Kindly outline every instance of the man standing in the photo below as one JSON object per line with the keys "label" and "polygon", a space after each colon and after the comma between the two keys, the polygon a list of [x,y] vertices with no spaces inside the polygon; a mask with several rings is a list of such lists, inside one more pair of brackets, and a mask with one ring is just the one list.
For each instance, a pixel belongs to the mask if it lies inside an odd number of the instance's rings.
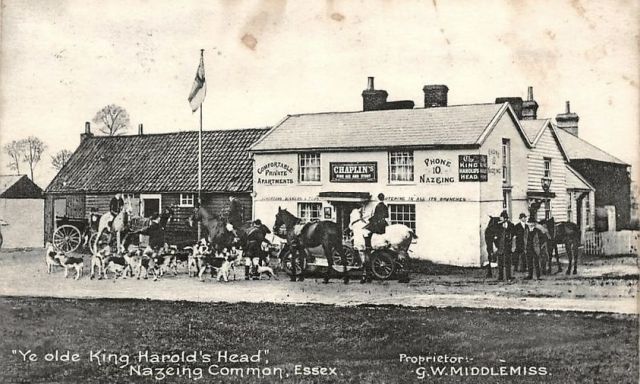
{"label": "man standing", "polygon": [[533,279],[533,272],[535,267],[536,278],[540,280],[540,256],[544,240],[544,235],[538,227],[534,217],[530,216],[527,222],[526,241],[525,245],[528,268],[528,274],[526,278],[528,280]]}
{"label": "man standing", "polygon": [[527,216],[524,212],[519,215],[519,222],[514,226],[515,244],[515,251],[513,259],[513,263],[516,271],[520,271],[527,272],[527,266],[525,248],[525,238],[527,230],[527,226],[526,221]]}
{"label": "man standing", "polygon": [[137,234],[149,236],[148,247],[152,249],[155,252],[164,247],[164,231],[160,224],[160,215],[155,214],[151,217],[151,221],[148,227],[140,231],[133,233]]}
{"label": "man standing", "polygon": [[514,230],[513,225],[509,220],[508,213],[505,211],[501,211],[499,223],[501,227],[499,234],[497,245],[498,267],[498,281],[502,281],[506,277],[507,280],[511,280],[512,252],[512,241]]}

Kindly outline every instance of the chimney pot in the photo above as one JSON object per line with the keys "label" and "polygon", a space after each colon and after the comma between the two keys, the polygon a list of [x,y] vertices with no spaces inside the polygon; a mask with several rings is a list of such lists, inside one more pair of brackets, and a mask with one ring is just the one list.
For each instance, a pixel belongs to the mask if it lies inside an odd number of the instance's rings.
{"label": "chimney pot", "polygon": [[138,126],[138,133],[139,135],[143,135],[143,125],[141,122]]}
{"label": "chimney pot", "polygon": [[535,100],[533,98],[533,88],[534,87],[530,86],[528,88],[528,94],[527,101],[531,101]]}
{"label": "chimney pot", "polygon": [[90,126],[90,122],[86,121],[88,122],[85,122],[85,134],[89,134],[91,133]]}
{"label": "chimney pot", "polygon": [[533,97],[533,87],[529,85],[527,95],[527,100],[522,103],[522,119],[527,120],[537,120],[537,110],[539,106]]}
{"label": "chimney pot", "polygon": [[570,101],[566,101],[566,113],[569,114],[570,112]]}
{"label": "chimney pot", "polygon": [[424,96],[424,104],[425,108],[436,107],[446,107],[448,104],[448,87],[445,85],[440,85],[433,84],[429,85],[425,85],[423,88]]}
{"label": "chimney pot", "polygon": [[368,77],[368,83],[367,90],[371,90],[370,91],[374,90],[374,77]]}

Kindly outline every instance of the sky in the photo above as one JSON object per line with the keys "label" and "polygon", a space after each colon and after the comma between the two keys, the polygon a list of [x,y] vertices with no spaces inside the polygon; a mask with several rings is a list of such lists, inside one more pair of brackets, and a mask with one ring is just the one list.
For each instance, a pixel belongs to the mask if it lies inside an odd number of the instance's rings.
{"label": "sky", "polygon": [[[423,105],[422,87],[427,84],[446,84],[449,88],[449,104],[487,103],[500,96],[526,96],[527,86],[533,86],[539,118],[553,117],[564,111],[566,99],[580,118],[580,136],[632,165],[639,162],[640,123],[639,118],[639,2],[570,0],[510,1],[329,1],[182,1],[2,0],[0,55],[0,145],[35,134],[49,146],[35,172],[35,181],[44,188],[55,175],[50,156],[62,149],[75,150],[86,121],[90,121],[101,107],[114,103],[126,108],[131,118],[130,134],[136,133],[138,123],[143,123],[146,134],[199,129],[199,115],[191,112],[187,99],[203,48],[208,92],[203,105],[204,130],[274,126],[288,114],[313,112],[362,110],[361,94],[369,76],[374,76],[376,87],[389,91],[389,100],[413,99],[418,107]],[[0,157],[0,174],[11,174],[4,153]]]}

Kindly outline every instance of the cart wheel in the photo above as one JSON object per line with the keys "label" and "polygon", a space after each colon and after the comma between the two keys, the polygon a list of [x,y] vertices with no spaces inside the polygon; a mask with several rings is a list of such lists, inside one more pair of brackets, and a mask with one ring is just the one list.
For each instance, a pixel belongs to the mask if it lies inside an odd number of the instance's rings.
{"label": "cart wheel", "polygon": [[[282,263],[282,267],[286,273],[290,276],[292,275],[292,254],[288,248],[281,257]],[[296,268],[296,275],[301,275],[303,271],[307,269],[306,257],[303,260],[303,265],[301,266],[298,258],[297,257],[295,262]]]}
{"label": "cart wheel", "polygon": [[[91,238],[90,236],[89,244],[92,254],[94,254],[101,248],[100,245],[102,245],[109,244],[110,240],[110,233],[104,229],[100,235],[97,232],[92,233]],[[99,235],[101,236],[98,240]],[[97,245],[95,244],[98,243]]]}
{"label": "cart wheel", "polygon": [[396,265],[395,258],[393,254],[387,251],[377,251],[372,254],[371,259],[371,271],[374,277],[381,280],[385,280],[391,277],[395,270]]}
{"label": "cart wheel", "polygon": [[[344,250],[347,261],[347,266],[351,266],[355,265],[356,261],[355,252],[353,248],[347,246],[343,246],[343,250]],[[333,261],[334,265],[341,266],[342,264],[341,256],[337,250],[334,250],[333,255]]]}
{"label": "cart wheel", "polygon": [[56,229],[53,235],[53,244],[55,248],[62,252],[72,252],[76,250],[81,244],[82,238],[80,230],[76,227],[72,225],[62,225]]}

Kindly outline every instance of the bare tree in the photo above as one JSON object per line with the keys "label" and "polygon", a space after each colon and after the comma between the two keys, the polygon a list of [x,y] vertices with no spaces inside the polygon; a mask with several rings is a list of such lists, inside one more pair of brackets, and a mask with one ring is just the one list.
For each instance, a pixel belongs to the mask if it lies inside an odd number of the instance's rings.
{"label": "bare tree", "polygon": [[52,166],[58,171],[62,169],[62,167],[66,164],[73,153],[72,151],[65,149],[59,151],[53,156],[51,156]]}
{"label": "bare tree", "polygon": [[20,172],[19,166],[21,161],[22,153],[22,141],[17,141],[15,140],[11,142],[4,145],[3,149],[9,157],[11,162],[8,165],[8,169],[15,170],[18,175]]}
{"label": "bare tree", "polygon": [[115,104],[111,104],[104,107],[98,111],[93,119],[94,123],[101,125],[99,129],[102,133],[111,136],[124,134],[128,130],[130,122],[128,112],[123,108]]}
{"label": "bare tree", "polygon": [[34,180],[33,175],[33,171],[37,164],[41,159],[42,154],[46,148],[46,145],[38,138],[34,136],[31,136],[27,138],[19,141],[22,143],[22,152],[23,160],[29,165],[31,177],[31,180]]}

